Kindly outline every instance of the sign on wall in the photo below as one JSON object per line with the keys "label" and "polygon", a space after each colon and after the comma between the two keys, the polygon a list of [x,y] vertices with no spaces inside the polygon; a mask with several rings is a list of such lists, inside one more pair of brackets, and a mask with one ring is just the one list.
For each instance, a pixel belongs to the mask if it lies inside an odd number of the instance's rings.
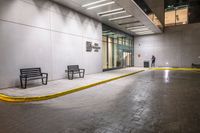
{"label": "sign on wall", "polygon": [[94,43],[94,45],[92,45],[92,42],[86,41],[86,51],[88,52],[92,52],[93,48],[94,50],[94,52],[99,52],[99,51],[101,48],[98,43]]}
{"label": "sign on wall", "polygon": [[86,50],[87,52],[91,52],[92,50],[92,42],[87,41],[86,44]]}

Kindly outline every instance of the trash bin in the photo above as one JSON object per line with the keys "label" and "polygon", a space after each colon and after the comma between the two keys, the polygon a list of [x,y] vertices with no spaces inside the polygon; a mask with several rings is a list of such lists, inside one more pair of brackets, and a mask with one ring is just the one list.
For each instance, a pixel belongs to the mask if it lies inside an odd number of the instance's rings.
{"label": "trash bin", "polygon": [[150,65],[149,61],[144,61],[144,66],[145,68],[149,68],[150,66]]}

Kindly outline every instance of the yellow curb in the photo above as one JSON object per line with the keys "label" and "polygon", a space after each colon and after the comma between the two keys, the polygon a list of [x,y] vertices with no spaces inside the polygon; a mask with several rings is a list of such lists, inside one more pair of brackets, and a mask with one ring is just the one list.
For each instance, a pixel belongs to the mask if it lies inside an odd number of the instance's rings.
{"label": "yellow curb", "polygon": [[150,68],[150,70],[166,70],[179,71],[200,71],[200,69],[198,68]]}
{"label": "yellow curb", "polygon": [[2,101],[14,103],[22,103],[27,102],[40,101],[47,100],[63,96],[69,94],[84,90],[95,86],[109,82],[115,80],[125,77],[136,74],[140,72],[142,72],[145,70],[141,70],[136,72],[131,73],[116,77],[110,79],[102,80],[102,81],[90,84],[80,87],[79,87],[69,90],[63,92],[55,93],[57,94],[52,94],[44,96],[32,97],[17,97],[9,96],[4,94],[0,94],[0,100]]}

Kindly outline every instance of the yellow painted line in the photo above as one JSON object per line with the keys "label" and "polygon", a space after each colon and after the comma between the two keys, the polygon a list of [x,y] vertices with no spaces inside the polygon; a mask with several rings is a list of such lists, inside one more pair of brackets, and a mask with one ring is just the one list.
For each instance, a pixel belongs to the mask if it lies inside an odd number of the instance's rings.
{"label": "yellow painted line", "polygon": [[140,72],[142,72],[145,70],[141,70],[136,72],[126,74],[121,76],[116,77],[109,79],[104,80],[94,83],[90,84],[80,87],[79,87],[69,90],[63,92],[55,93],[57,94],[52,94],[44,96],[28,97],[17,97],[9,96],[4,94],[0,94],[0,100],[2,101],[16,103],[28,102],[39,101],[47,100],[63,96],[69,94],[84,90],[95,86],[109,82],[115,80],[129,76],[136,74]]}
{"label": "yellow painted line", "polygon": [[200,69],[198,68],[150,68],[150,70],[165,70],[178,71],[200,71]]}

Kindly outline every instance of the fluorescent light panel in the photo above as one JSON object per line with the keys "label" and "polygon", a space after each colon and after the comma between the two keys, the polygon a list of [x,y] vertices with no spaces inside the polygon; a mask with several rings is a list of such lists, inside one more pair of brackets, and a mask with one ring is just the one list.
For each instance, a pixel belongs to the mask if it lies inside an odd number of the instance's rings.
{"label": "fluorescent light panel", "polygon": [[111,21],[119,20],[132,17],[132,15],[125,15],[127,16],[123,16],[114,18],[108,19]]}
{"label": "fluorescent light panel", "polygon": [[102,4],[101,4],[87,8],[87,10],[91,10],[94,9],[105,6],[110,5],[115,3],[115,1],[111,1],[113,2],[109,2]]}
{"label": "fluorescent light panel", "polygon": [[114,15],[124,13],[127,11],[118,11],[120,12],[115,12],[103,15],[100,16],[103,17]]}
{"label": "fluorescent light panel", "polygon": [[82,5],[82,7],[86,7],[90,6],[101,3],[109,0],[99,0],[97,1],[86,4]]}
{"label": "fluorescent light panel", "polygon": [[142,28],[145,28],[145,26],[136,26],[127,28],[129,30]]}
{"label": "fluorescent light panel", "polygon": [[134,32],[137,31],[149,31],[149,29],[147,28],[138,28],[136,29],[130,30]]}
{"label": "fluorescent light panel", "polygon": [[115,9],[103,12],[98,13],[98,15],[102,15],[110,13],[124,10],[123,8],[118,8],[116,9]]}
{"label": "fluorescent light panel", "polygon": [[143,35],[154,34],[152,33],[140,33],[138,34],[135,35]]}
{"label": "fluorescent light panel", "polygon": [[151,34],[155,32],[150,31],[145,31],[143,32],[136,32],[136,34]]}

